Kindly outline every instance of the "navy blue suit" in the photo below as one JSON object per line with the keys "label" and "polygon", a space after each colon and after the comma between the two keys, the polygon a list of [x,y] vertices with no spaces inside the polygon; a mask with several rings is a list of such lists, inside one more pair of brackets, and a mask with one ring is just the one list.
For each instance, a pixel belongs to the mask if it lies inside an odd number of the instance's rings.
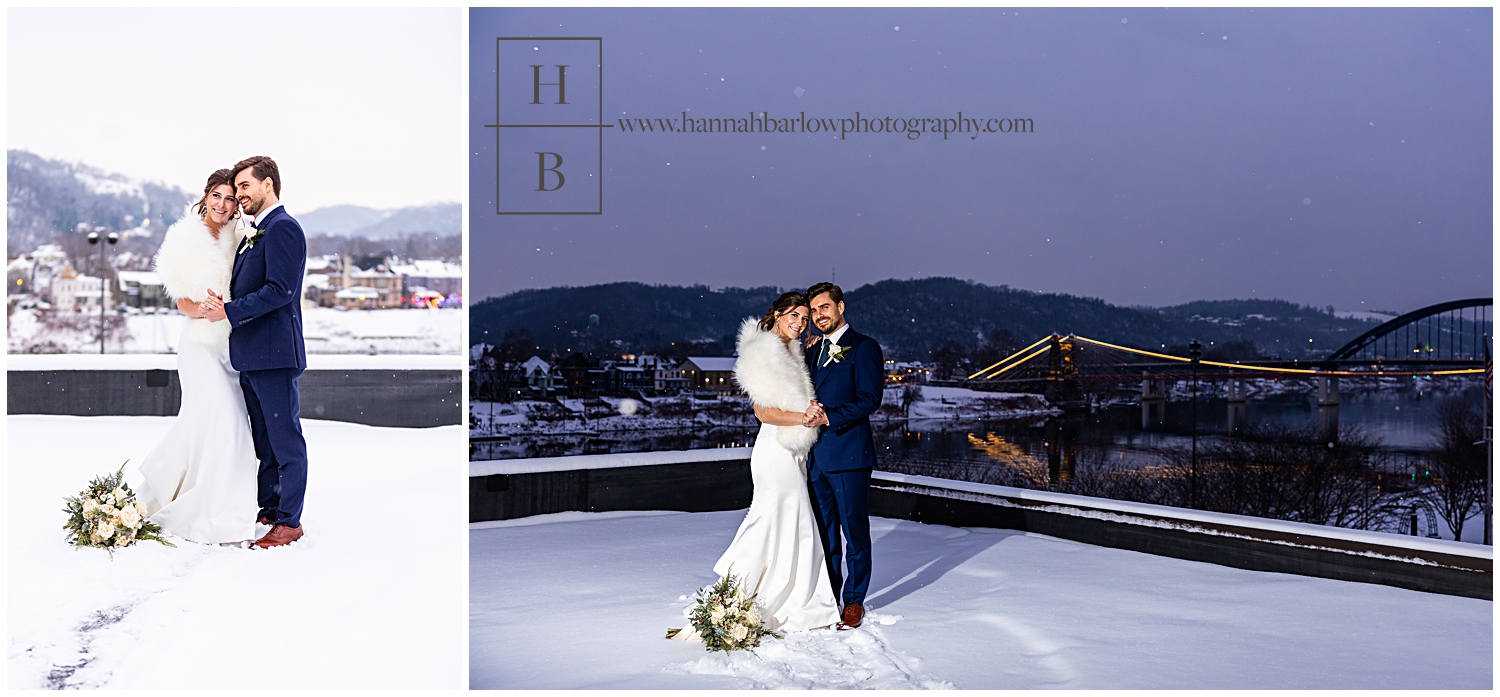
{"label": "navy blue suit", "polygon": [[[818,402],[822,404],[830,422],[811,451],[808,468],[810,491],[824,536],[830,579],[835,593],[840,593],[845,604],[864,602],[871,576],[871,546],[868,504],[871,474],[875,464],[875,447],[869,418],[882,404],[884,385],[883,351],[876,341],[850,328],[841,336],[837,344],[846,350],[841,360],[828,363],[824,349],[827,339],[806,352]],[[845,562],[848,568],[847,583],[842,572]],[[847,538],[847,555],[840,538]]]}
{"label": "navy blue suit", "polygon": [[306,445],[300,428],[298,378],[306,366],[302,327],[300,290],[306,261],[306,240],[300,225],[282,208],[275,209],[262,220],[259,229],[263,231],[253,246],[242,244],[234,262],[230,299],[223,308],[232,328],[229,344],[231,364],[238,371],[251,423],[253,441],[259,463],[258,488],[260,514],[280,524],[299,527],[306,487],[307,467]]}

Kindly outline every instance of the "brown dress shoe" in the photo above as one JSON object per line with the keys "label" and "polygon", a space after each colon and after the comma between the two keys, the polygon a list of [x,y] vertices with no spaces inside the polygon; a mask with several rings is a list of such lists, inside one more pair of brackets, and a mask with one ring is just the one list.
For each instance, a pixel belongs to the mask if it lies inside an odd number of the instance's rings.
{"label": "brown dress shoe", "polygon": [[282,524],[276,524],[271,531],[254,543],[255,547],[263,549],[287,545],[300,539],[303,535],[302,526],[292,527]]}
{"label": "brown dress shoe", "polygon": [[275,522],[268,517],[263,515],[257,517],[256,523],[261,524],[268,526],[273,527],[275,526]]}
{"label": "brown dress shoe", "polygon": [[842,619],[840,623],[840,628],[858,628],[862,623],[864,616],[864,609],[862,603],[850,603],[845,606],[842,613]]}

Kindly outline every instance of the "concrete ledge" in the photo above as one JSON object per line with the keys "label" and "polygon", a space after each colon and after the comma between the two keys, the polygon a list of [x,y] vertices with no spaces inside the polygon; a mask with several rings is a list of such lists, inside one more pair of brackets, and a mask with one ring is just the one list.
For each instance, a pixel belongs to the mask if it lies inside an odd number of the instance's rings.
{"label": "concrete ledge", "polygon": [[693,512],[732,510],[749,507],[753,487],[748,458],[741,460],[721,460],[682,464],[669,464],[504,474],[472,474],[469,480],[470,498],[470,522],[513,519],[534,515],[567,511],[588,511],[671,510]]}
{"label": "concrete ledge", "polygon": [[1118,515],[1097,515],[1102,509],[1091,507],[1035,506],[1012,500],[983,501],[973,496],[955,496],[953,490],[900,483],[877,477],[872,488],[870,506],[872,514],[921,522],[963,527],[987,527],[1015,529],[1096,545],[1239,568],[1386,585],[1421,591],[1493,600],[1493,580],[1491,560],[1463,554],[1445,554],[1403,547],[1396,543],[1408,539],[1388,534],[1393,544],[1374,544],[1303,534],[1294,539],[1283,534],[1250,527],[1175,522]]}
{"label": "concrete ledge", "polygon": [[[463,370],[355,369],[311,369],[303,373],[299,381],[302,417],[395,427],[427,427],[463,423]],[[181,389],[173,356],[172,368],[49,370],[7,370],[7,414],[106,415],[176,416],[181,406]]]}
{"label": "concrete ledge", "polygon": [[[1491,547],[1191,510],[891,473],[874,473],[870,505],[873,515],[951,526],[1016,529],[1102,546],[1247,569],[1369,583],[1490,600],[1493,595]],[[674,510],[696,512],[747,508],[752,491],[747,448],[482,462],[470,463],[470,523],[569,511]]]}

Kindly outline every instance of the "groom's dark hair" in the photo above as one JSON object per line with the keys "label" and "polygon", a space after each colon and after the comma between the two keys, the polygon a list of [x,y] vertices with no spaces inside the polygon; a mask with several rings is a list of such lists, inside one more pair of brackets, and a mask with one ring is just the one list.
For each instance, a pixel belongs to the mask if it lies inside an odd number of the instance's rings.
{"label": "groom's dark hair", "polygon": [[237,177],[240,172],[248,168],[252,170],[252,174],[258,182],[268,178],[272,179],[273,191],[279,200],[281,184],[277,164],[268,156],[253,156],[240,161],[232,168],[233,172],[232,179]]}
{"label": "groom's dark hair", "polygon": [[810,303],[817,295],[825,293],[830,294],[831,300],[835,303],[840,303],[844,302],[843,292],[839,286],[829,282],[821,282],[812,286],[807,290],[806,297]]}

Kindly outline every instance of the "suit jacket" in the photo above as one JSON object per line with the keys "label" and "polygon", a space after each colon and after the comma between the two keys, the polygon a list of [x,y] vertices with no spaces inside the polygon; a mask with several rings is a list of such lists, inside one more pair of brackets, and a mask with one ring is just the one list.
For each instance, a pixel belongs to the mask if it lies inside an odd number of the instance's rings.
{"label": "suit jacket", "polygon": [[843,359],[823,367],[817,364],[822,347],[807,350],[807,358],[818,401],[823,404],[830,423],[812,449],[811,466],[829,472],[873,469],[875,465],[875,447],[869,418],[882,404],[884,385],[884,368],[883,351],[874,339],[856,332],[851,326],[840,338],[837,345],[847,348]]}
{"label": "suit jacket", "polygon": [[301,290],[306,261],[306,239],[300,226],[282,206],[271,212],[261,223],[260,229],[264,231],[253,247],[245,248],[243,243],[234,263],[231,284],[231,300],[223,306],[232,329],[229,342],[231,364],[236,370],[305,369],[306,363],[301,312]]}

